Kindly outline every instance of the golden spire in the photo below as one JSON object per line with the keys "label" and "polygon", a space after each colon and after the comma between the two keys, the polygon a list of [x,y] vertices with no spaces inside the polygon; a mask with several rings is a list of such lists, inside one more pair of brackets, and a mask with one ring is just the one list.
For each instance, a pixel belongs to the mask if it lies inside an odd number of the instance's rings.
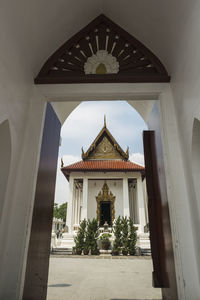
{"label": "golden spire", "polygon": [[126,154],[129,159],[129,147],[127,146]]}
{"label": "golden spire", "polygon": [[104,113],[104,127],[106,127],[106,115]]}

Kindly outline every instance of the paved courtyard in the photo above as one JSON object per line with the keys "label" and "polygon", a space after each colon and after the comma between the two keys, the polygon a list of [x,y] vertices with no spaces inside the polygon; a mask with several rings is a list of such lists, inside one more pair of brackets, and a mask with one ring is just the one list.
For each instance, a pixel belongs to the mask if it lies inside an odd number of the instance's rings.
{"label": "paved courtyard", "polygon": [[52,257],[50,257],[50,263],[47,300],[130,300],[157,299],[161,300],[161,290],[152,288],[152,263],[151,259],[147,258],[119,259],[106,259],[84,258]]}

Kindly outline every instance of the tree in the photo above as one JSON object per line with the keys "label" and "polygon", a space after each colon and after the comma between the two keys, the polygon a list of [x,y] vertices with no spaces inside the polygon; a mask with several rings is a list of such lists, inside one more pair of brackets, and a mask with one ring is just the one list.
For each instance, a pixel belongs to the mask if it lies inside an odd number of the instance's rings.
{"label": "tree", "polygon": [[97,219],[94,218],[92,221],[88,220],[87,227],[86,237],[85,242],[85,248],[91,250],[91,254],[98,254],[98,249],[97,242],[99,233],[98,232],[99,226],[98,228],[98,223]]}
{"label": "tree", "polygon": [[116,221],[114,227],[114,234],[115,238],[113,246],[112,254],[114,255],[118,255],[120,254],[121,246],[121,220],[120,216],[119,216]]}
{"label": "tree", "polygon": [[130,217],[129,220],[129,243],[128,248],[130,256],[131,255],[135,255],[136,251],[136,246],[137,238],[136,227],[135,227],[132,219]]}
{"label": "tree", "polygon": [[78,235],[74,238],[75,244],[76,254],[81,254],[83,249],[84,249],[86,234],[86,230],[87,222],[85,218],[80,224],[77,234]]}
{"label": "tree", "polygon": [[128,237],[128,221],[127,217],[122,217],[121,223],[122,229],[122,251],[123,255],[127,255],[128,253],[128,246],[129,242]]}
{"label": "tree", "polygon": [[54,208],[53,217],[58,219],[59,217],[59,208],[57,203],[54,203]]}
{"label": "tree", "polygon": [[66,222],[66,218],[67,208],[67,202],[66,202],[62,204],[61,204],[59,208],[59,218],[63,220],[65,222]]}
{"label": "tree", "polygon": [[58,205],[57,203],[54,203],[54,211],[53,216],[58,219],[62,219],[65,223],[66,221],[67,206],[67,202],[65,203],[64,203],[59,206]]}

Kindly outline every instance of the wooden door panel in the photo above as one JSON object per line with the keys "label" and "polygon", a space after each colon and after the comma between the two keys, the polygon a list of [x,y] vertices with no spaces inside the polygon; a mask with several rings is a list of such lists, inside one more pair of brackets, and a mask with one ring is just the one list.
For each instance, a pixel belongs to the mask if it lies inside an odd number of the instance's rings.
{"label": "wooden door panel", "polygon": [[153,265],[153,287],[168,287],[168,280],[166,272],[165,259],[164,239],[162,217],[162,206],[160,190],[159,185],[157,168],[155,146],[155,138],[154,131],[144,131],[143,134],[144,151],[145,161],[145,167],[148,201],[149,224],[150,232],[150,238],[152,255]]}
{"label": "wooden door panel", "polygon": [[28,252],[23,299],[26,300],[45,300],[47,291],[48,274],[50,250],[52,224],[54,200],[55,185],[57,164],[58,152],[61,125],[50,103],[47,104],[46,113],[43,134],[40,157],[37,179],[34,206],[32,220],[31,232]]}
{"label": "wooden door panel", "polygon": [[163,300],[177,300],[178,298],[176,277],[172,239],[168,201],[167,192],[165,170],[161,135],[160,122],[159,104],[155,103],[154,107],[150,116],[148,124],[150,131],[145,131],[143,135],[144,142],[145,162],[147,189],[149,204],[148,203],[149,214],[150,230],[152,251],[153,265],[154,270],[153,275],[154,286],[160,286],[162,289]]}

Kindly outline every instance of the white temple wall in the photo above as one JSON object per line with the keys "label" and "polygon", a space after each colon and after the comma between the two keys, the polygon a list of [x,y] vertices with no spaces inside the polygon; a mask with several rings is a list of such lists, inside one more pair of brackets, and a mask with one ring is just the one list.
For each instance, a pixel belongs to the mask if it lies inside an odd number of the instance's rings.
{"label": "white temple wall", "polygon": [[[0,124],[7,120],[9,125],[11,149],[10,150],[10,155],[7,172],[2,172],[3,181],[6,186],[4,193],[1,198],[0,235],[0,299],[20,299],[20,288],[23,270],[23,266],[26,260],[26,257],[31,220],[30,216],[32,211],[39,153],[45,104],[43,97],[38,94],[34,86],[32,70],[30,68],[29,57],[24,56],[23,45],[17,38],[19,35],[19,27],[12,25],[12,18],[9,16],[13,8],[9,8],[8,14],[0,12],[0,32],[1,38],[0,61]],[[1,145],[4,141],[4,137],[0,142]]]}

